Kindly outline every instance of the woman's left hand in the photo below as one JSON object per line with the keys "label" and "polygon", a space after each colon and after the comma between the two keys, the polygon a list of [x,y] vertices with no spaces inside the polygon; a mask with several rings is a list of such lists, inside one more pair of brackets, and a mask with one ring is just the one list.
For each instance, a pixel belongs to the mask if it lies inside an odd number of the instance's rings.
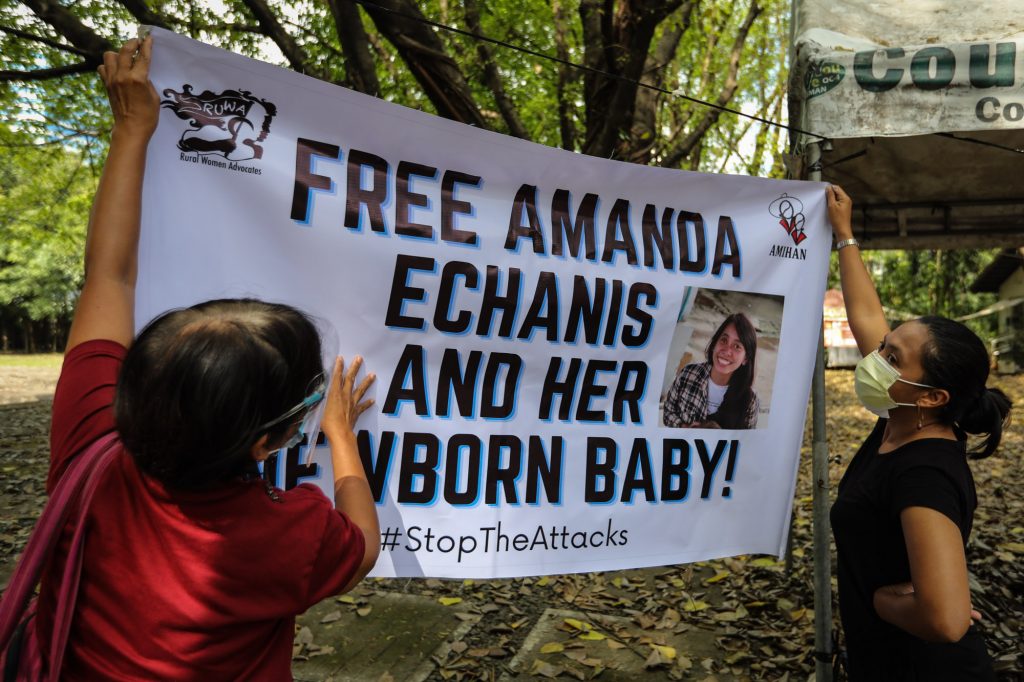
{"label": "woman's left hand", "polygon": [[346,371],[343,357],[336,358],[321,425],[321,429],[330,440],[338,440],[347,435],[354,434],[354,426],[360,415],[372,406],[375,401],[371,399],[364,400],[364,396],[376,378],[375,374],[367,374],[358,385],[356,379],[363,362],[361,356],[357,356]]}
{"label": "woman's left hand", "polygon": [[830,185],[826,188],[827,210],[836,241],[846,240],[853,236],[852,227],[852,200],[839,185]]}
{"label": "woman's left hand", "polygon": [[[874,597],[875,604],[877,605],[878,601],[887,597],[904,597],[915,593],[914,585],[910,582],[905,582],[881,587],[876,590]],[[971,605],[970,618],[972,624],[982,621],[982,614]]]}
{"label": "woman's left hand", "polygon": [[126,41],[118,53],[106,52],[103,57],[104,63],[97,68],[105,86],[114,120],[114,135],[140,136],[148,140],[156,128],[159,112],[159,97],[148,76],[152,49],[152,37],[147,37],[143,42],[136,39]]}

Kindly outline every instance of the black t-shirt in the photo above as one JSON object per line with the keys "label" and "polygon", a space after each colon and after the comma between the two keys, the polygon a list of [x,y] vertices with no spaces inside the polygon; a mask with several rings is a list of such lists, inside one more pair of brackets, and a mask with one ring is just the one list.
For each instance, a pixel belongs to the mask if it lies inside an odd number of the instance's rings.
{"label": "black t-shirt", "polygon": [[956,524],[966,545],[978,501],[963,442],[934,438],[915,440],[883,455],[878,452],[887,420],[880,419],[849,465],[839,485],[837,498],[829,514],[837,549],[840,614],[847,645],[850,679],[877,682],[889,680],[994,680],[990,661],[980,634],[973,626],[957,644],[928,643],[880,619],[873,608],[873,594],[878,587],[911,581],[909,562],[900,517],[901,510],[915,506],[931,508],[947,516]]}

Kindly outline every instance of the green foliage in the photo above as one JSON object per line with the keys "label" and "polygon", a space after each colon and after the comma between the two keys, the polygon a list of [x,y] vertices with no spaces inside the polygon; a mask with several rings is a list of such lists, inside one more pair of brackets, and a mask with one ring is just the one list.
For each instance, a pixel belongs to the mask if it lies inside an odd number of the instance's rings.
{"label": "green foliage", "polygon": [[[10,122],[33,143],[61,144],[91,154],[90,162],[99,161],[106,148],[101,141],[108,132],[108,112],[105,94],[97,73],[90,71],[54,79],[21,82],[13,81],[0,82],[0,111],[2,120]],[[58,68],[83,62],[80,55],[38,42],[22,39],[11,33],[0,33],[0,49],[3,55],[3,69],[30,71],[41,67]],[[118,5],[103,3],[86,3],[87,14],[84,20],[104,35],[125,35],[134,29],[127,12]],[[19,30],[42,36],[52,35],[52,30],[21,5],[11,0],[0,0],[0,26],[17,26]],[[5,149],[10,141],[4,140]]]}
{"label": "green foliage", "polygon": [[[134,35],[138,21],[131,11],[147,10],[174,31],[235,52],[290,68],[295,66],[245,0],[225,0],[217,5],[191,0],[152,0],[147,3],[100,0],[54,3],[46,10],[87,28],[88,38],[49,17],[46,21],[17,0],[0,0],[0,37],[4,71],[28,73],[42,69],[73,69],[59,78],[19,80],[0,79],[0,109],[9,125],[0,136],[4,156],[0,164],[0,328],[27,320],[67,319],[81,281],[81,263],[88,206],[95,182],[94,173],[105,153],[109,124],[105,94],[94,70],[104,46],[111,47]],[[658,24],[650,49],[653,56],[662,37],[678,31],[681,37],[667,62],[647,71],[656,86],[781,121],[788,43],[788,4],[782,0],[757,0],[762,11],[742,42],[736,39],[754,0],[703,0],[688,15],[682,8]],[[482,43],[497,69],[505,93],[530,140],[580,151],[585,145],[588,103],[584,87],[584,71],[443,29],[431,29],[443,48],[445,57],[462,77],[488,128],[509,133],[496,93],[486,77]],[[781,177],[780,130],[727,113],[706,118],[712,110],[676,95],[659,94],[646,100],[651,126],[639,141],[622,132],[623,158],[663,164],[689,135],[699,140],[670,165],[715,172],[736,172]],[[478,3],[481,33],[544,55],[562,56],[578,65],[586,59],[580,0],[492,0]],[[268,8],[298,49],[304,72],[341,85],[352,83],[330,4],[308,0],[273,0]],[[433,113],[435,108],[406,59],[364,9],[359,10],[384,100]],[[427,18],[468,32],[467,1],[420,0],[414,4]],[[615,12],[634,11],[627,3],[608,3]],[[739,60],[735,83],[730,82],[730,63]]]}
{"label": "green foliage", "polygon": [[[664,68],[667,75],[661,87],[700,100],[715,102],[725,86],[733,42],[750,4],[749,0],[711,0],[698,5],[670,63]],[[763,9],[741,49],[736,91],[728,107],[782,122],[787,68],[789,3],[782,0],[764,0],[758,3]],[[686,167],[707,172],[737,172],[768,177],[784,177],[779,151],[784,140],[782,129],[725,113],[710,127],[702,143],[687,160]],[[503,47],[491,46],[511,96],[533,140],[551,146],[560,146],[557,94],[559,64]],[[482,29],[486,35],[548,55],[556,55],[555,19],[551,3],[531,0],[520,2],[490,3],[482,17]],[[660,133],[654,144],[652,163],[656,163],[710,111],[706,106],[672,95],[658,94],[656,130]],[[441,35],[470,78],[479,101],[489,102],[485,111],[500,131],[504,126],[493,105],[490,92],[480,84],[482,67],[476,56],[474,41],[468,37],[441,31]],[[570,69],[568,97],[574,129],[583,134],[585,106],[581,70]],[[467,28],[454,2],[421,2],[425,15],[460,28]],[[571,23],[566,35],[570,61],[582,64],[584,47],[578,22]],[[678,11],[659,27],[653,42],[684,20]],[[578,17],[579,1],[564,1],[566,17]],[[418,106],[398,96],[391,100],[409,106]]]}
{"label": "green foliage", "polygon": [[31,320],[66,318],[71,312],[82,282],[82,262],[87,221],[96,178],[86,159],[87,153],[58,145],[34,146],[31,136],[3,125],[0,130],[0,195],[0,307],[7,318],[27,318]]}
{"label": "green foliage", "polygon": [[[735,172],[768,177],[784,177],[780,151],[785,143],[780,128],[714,110],[679,95],[715,103],[774,121],[784,121],[790,4],[784,0],[756,0],[760,11],[743,40],[738,40],[754,0],[701,0],[688,15],[682,7],[657,25],[649,54],[652,60],[663,37],[680,33],[666,64],[649,65],[644,76],[673,94],[638,97],[634,104],[651,115],[619,137],[629,159],[711,172]],[[0,320],[67,318],[80,285],[85,226],[99,160],[103,158],[109,124],[104,92],[92,70],[49,80],[0,81],[0,109],[9,125],[0,129],[0,231]],[[486,44],[506,93],[529,138],[542,144],[584,150],[588,107],[583,71],[495,44]],[[991,297],[963,293],[964,286],[990,259],[988,252],[879,252],[866,255],[885,305],[913,316],[933,312],[955,317],[984,307]],[[580,0],[491,0],[479,3],[481,31],[490,37],[555,57],[563,45],[567,59],[578,64],[586,59]],[[245,0],[225,0],[217,5],[191,0],[152,0],[145,6],[173,30],[211,44],[291,69],[293,65]],[[353,84],[329,3],[311,0],[272,0],[268,8],[296,46],[304,72],[340,85]],[[35,15],[17,0],[0,0],[0,25],[21,31],[0,33],[4,70],[27,71],[96,62],[98,55],[71,47],[67,32]],[[407,61],[362,7],[359,11],[383,99],[431,113],[436,109],[413,73],[417,60]],[[443,48],[443,57],[461,76],[487,127],[509,133],[494,90],[485,77],[486,62],[476,38],[431,28]],[[136,20],[127,9],[145,5],[114,0],[81,0],[52,4],[84,24],[98,41],[115,45],[135,33]],[[430,20],[469,31],[466,0],[418,0],[414,5]],[[631,6],[619,1],[604,4],[617,13]]]}
{"label": "green foliage", "polygon": [[[764,11],[753,24],[741,54],[736,94],[727,107],[775,121],[785,123],[784,104],[788,74],[789,24],[790,3],[782,0],[764,0],[758,3]],[[694,13],[690,29],[684,34],[672,71],[676,76],[665,87],[701,100],[715,102],[723,86],[728,69],[732,43],[750,3],[731,0],[718,0],[702,4]],[[729,172],[776,178],[786,177],[779,149],[786,139],[783,129],[725,112],[706,135],[697,153],[689,158],[689,168],[706,172]],[[709,111],[705,106],[674,97],[667,99],[659,116],[665,129],[685,129]]]}
{"label": "green foliage", "polygon": [[[696,5],[660,86],[699,99],[718,102],[726,90],[734,40],[753,0],[707,0]],[[97,76],[90,72],[52,80],[0,85],[0,112],[19,112],[37,136],[55,141],[105,135],[105,104]],[[782,120],[786,73],[789,4],[783,0],[758,0],[761,10],[740,50],[737,83],[723,104],[771,119]],[[226,49],[288,67],[289,63],[242,0],[227,0],[217,5],[183,0],[155,0],[148,7],[175,31]],[[488,36],[547,55],[556,56],[559,34],[554,9],[559,6],[565,19],[564,38],[568,60],[580,64],[584,58],[583,32],[580,23],[580,0],[496,0],[480,4],[481,31]],[[702,140],[678,166],[714,172],[737,172],[775,177],[783,176],[779,152],[782,141],[779,129],[726,113],[720,115],[702,136]],[[486,43],[502,77],[504,88],[532,140],[551,146],[562,146],[559,115],[560,64],[501,46]],[[341,85],[348,82],[337,26],[326,2],[286,0],[269,5],[279,21],[307,59],[307,72]],[[360,9],[384,99],[431,112],[434,108],[399,53]],[[490,128],[509,132],[485,78],[476,39],[436,28],[447,55],[463,75]],[[674,95],[657,96],[655,134],[650,162],[658,163],[713,110]],[[43,67],[61,67],[81,62],[81,54],[5,32],[0,38],[6,69],[27,71]],[[133,34],[136,23],[124,4],[112,0],[88,0],[65,6],[100,37],[115,45]],[[14,0],[0,0],[0,24],[67,45],[52,27]],[[562,98],[576,134],[572,147],[582,149],[587,103],[582,90],[584,71],[569,68]],[[463,3],[449,0],[424,0],[414,3],[428,19],[469,31]],[[678,10],[659,25],[652,45],[684,21],[684,11]]]}
{"label": "green foliage", "polygon": [[[504,47],[488,44],[504,80],[505,91],[516,107],[532,140],[549,146],[560,147],[557,96],[558,64]],[[485,3],[481,7],[481,31],[484,35],[548,55],[555,55],[555,18],[551,2],[537,0],[522,0],[518,2]],[[508,132],[500,115],[492,92],[484,86],[483,63],[478,57],[476,40],[467,36],[442,30],[439,34],[466,73],[477,100],[482,103],[483,113],[495,129]],[[457,4],[442,1],[421,3],[421,8],[428,17],[463,30],[469,31],[462,9]],[[572,109],[572,117],[577,128],[582,128],[583,110],[582,76],[574,72],[569,98],[577,104]],[[571,61],[581,61],[582,50],[579,33],[570,31],[567,37]],[[571,17],[577,16],[578,3],[567,2],[565,11]],[[397,103],[413,106],[396,98]]]}
{"label": "green foliage", "polygon": [[[967,289],[971,282],[991,261],[1000,250],[980,250],[864,251],[863,258],[877,289],[881,302],[889,311],[889,316],[895,322],[925,315],[938,315],[954,319],[977,311],[995,302],[995,294],[971,294]],[[985,340],[995,334],[995,315],[971,320],[965,323]],[[839,288],[838,260],[833,252],[830,266],[829,287]]]}

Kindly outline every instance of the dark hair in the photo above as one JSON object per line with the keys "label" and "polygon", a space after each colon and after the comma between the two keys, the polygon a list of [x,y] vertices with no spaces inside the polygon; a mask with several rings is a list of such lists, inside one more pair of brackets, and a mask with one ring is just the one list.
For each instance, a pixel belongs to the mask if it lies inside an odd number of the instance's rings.
{"label": "dark hair", "polygon": [[308,316],[289,306],[248,299],[213,300],[163,314],[145,327],[128,350],[119,377],[114,404],[116,429],[141,470],[169,487],[187,490],[208,488],[244,474],[255,466],[250,449],[264,433],[272,444],[281,441],[292,425],[289,421],[260,432],[260,426],[281,415],[304,399],[312,381],[323,371],[319,333]]}
{"label": "dark hair", "polygon": [[735,370],[729,380],[728,388],[721,404],[715,414],[707,416],[725,429],[747,428],[746,415],[753,396],[752,386],[755,373],[755,364],[757,345],[757,338],[755,328],[747,316],[742,313],[734,313],[725,318],[712,337],[706,349],[706,360],[714,366],[713,355],[715,346],[727,327],[733,324],[745,352],[745,363]]}
{"label": "dark hair", "polygon": [[1013,404],[1001,390],[985,388],[990,368],[988,354],[984,344],[976,334],[959,322],[936,316],[926,316],[916,320],[927,328],[929,338],[922,349],[921,362],[924,373],[923,383],[945,390],[950,394],[950,401],[941,408],[938,417],[941,422],[952,425],[958,436],[964,439],[967,434],[987,436],[979,446],[969,451],[973,459],[985,458],[994,452],[1001,440],[1003,425]]}

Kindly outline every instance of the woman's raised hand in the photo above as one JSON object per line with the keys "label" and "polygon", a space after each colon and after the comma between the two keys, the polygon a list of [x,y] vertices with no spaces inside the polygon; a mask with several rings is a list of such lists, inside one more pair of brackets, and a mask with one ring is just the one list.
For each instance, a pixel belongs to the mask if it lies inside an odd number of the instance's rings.
{"label": "woman's raised hand", "polygon": [[104,63],[97,69],[105,86],[114,120],[114,134],[124,134],[149,138],[156,128],[159,111],[159,97],[148,76],[152,49],[152,38],[148,37],[142,41],[135,39],[127,41],[117,53],[108,51],[103,56]]}
{"label": "woman's raised hand", "polygon": [[365,394],[376,378],[374,374],[367,374],[357,387],[356,380],[363,359],[357,356],[346,372],[343,357],[336,358],[321,427],[327,437],[332,439],[336,436],[352,432],[360,415],[372,406],[373,400],[363,400]]}
{"label": "woman's raised hand", "polygon": [[828,214],[836,240],[840,241],[851,238],[853,234],[852,225],[852,201],[842,188],[837,185],[829,185],[826,190]]}

